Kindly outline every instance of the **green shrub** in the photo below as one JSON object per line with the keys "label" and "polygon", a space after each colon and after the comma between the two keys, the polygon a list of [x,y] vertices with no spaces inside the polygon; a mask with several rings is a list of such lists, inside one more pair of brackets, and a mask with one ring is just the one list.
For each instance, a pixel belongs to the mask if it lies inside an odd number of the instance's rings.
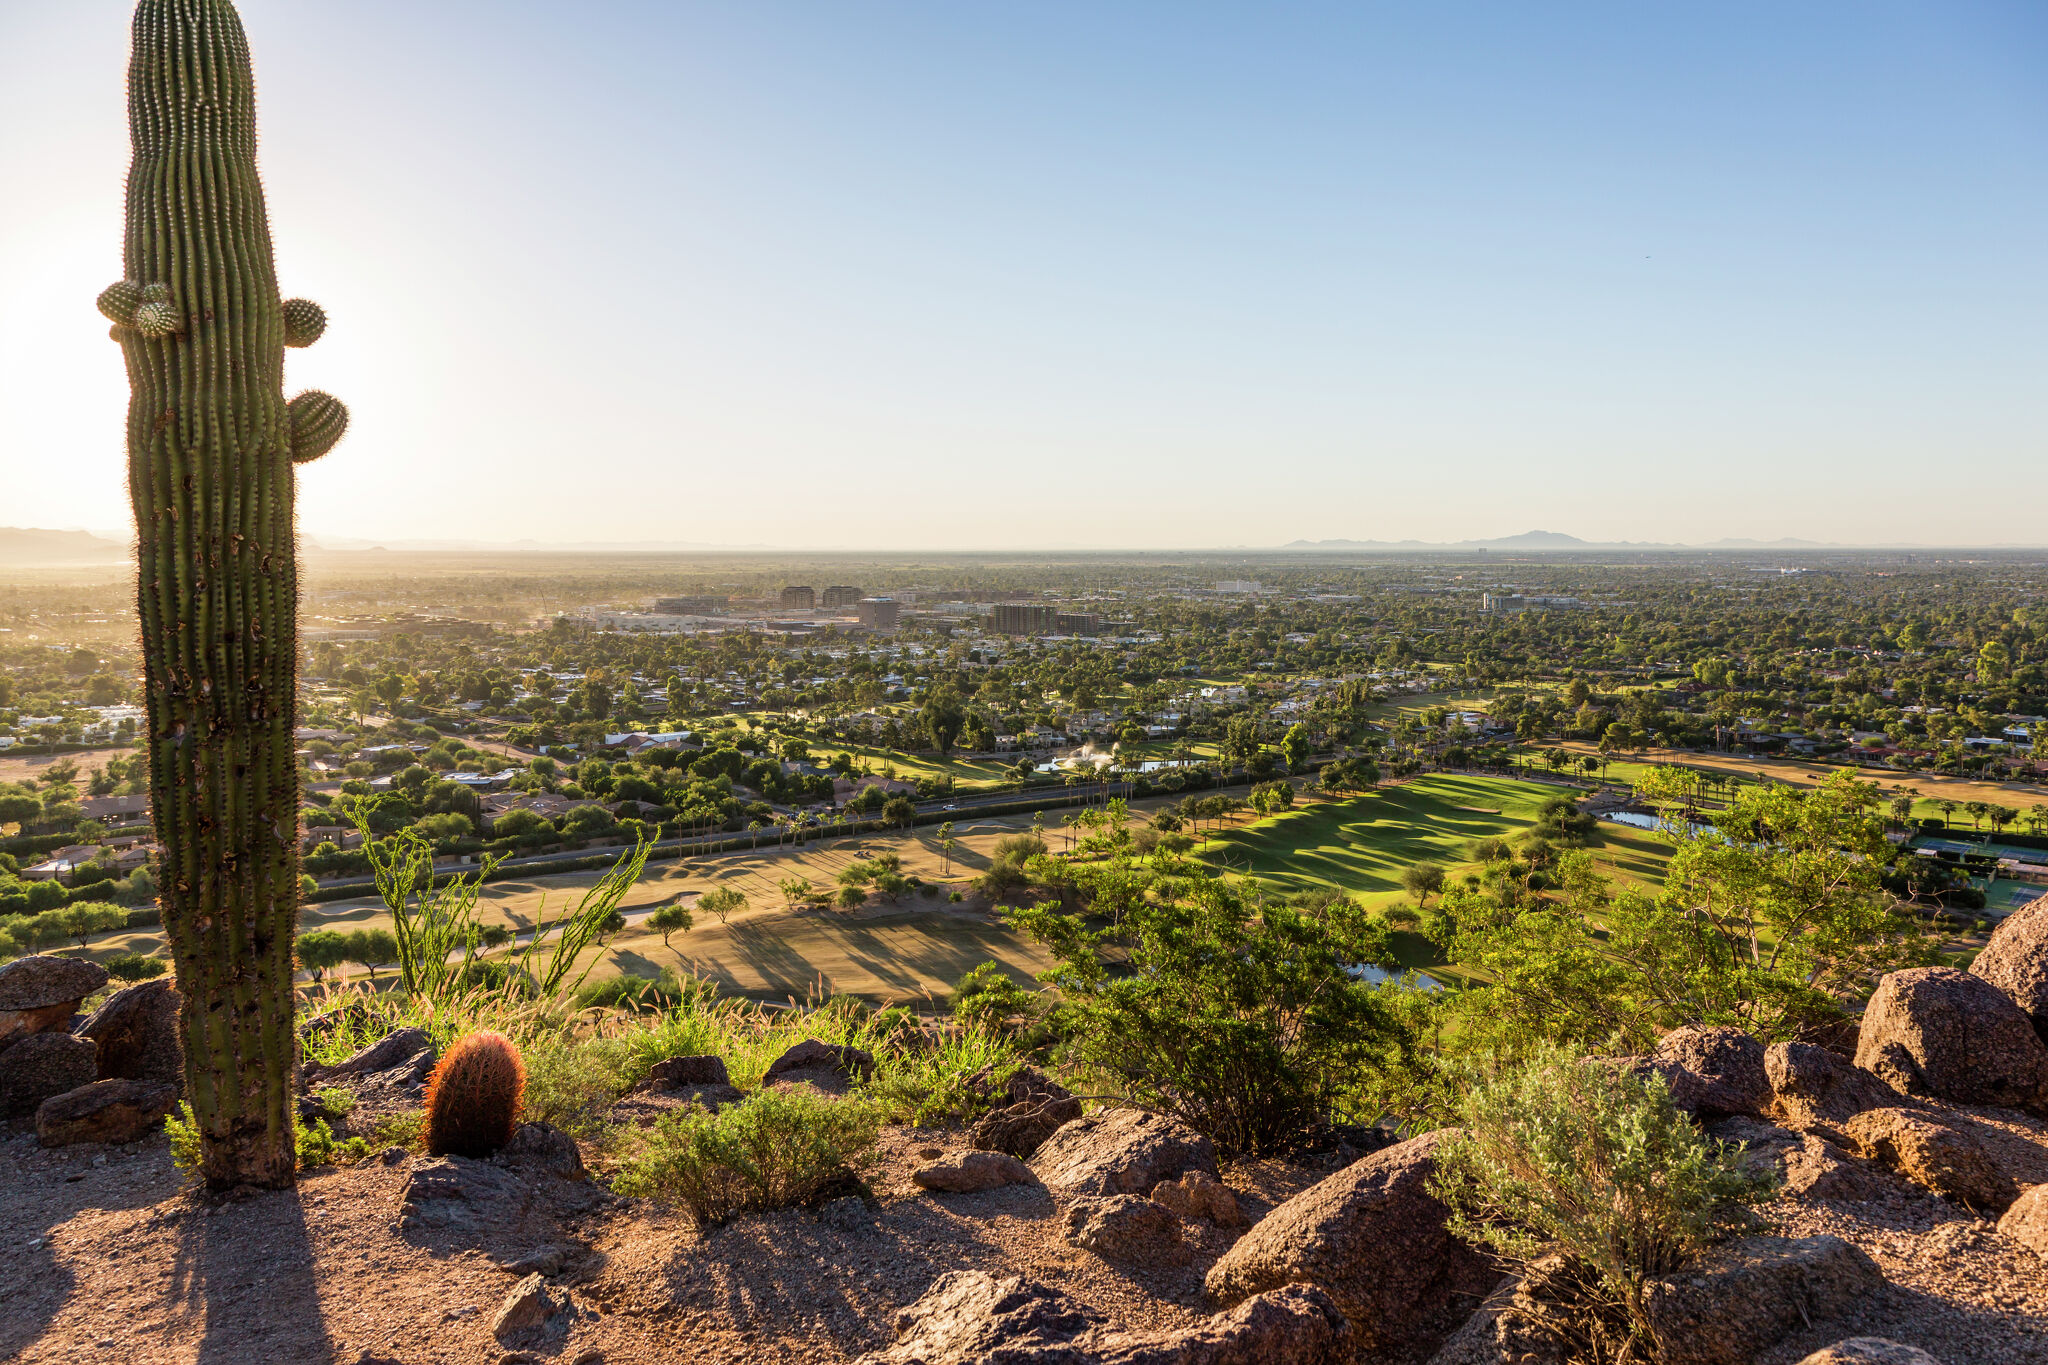
{"label": "green shrub", "polygon": [[955,987],[953,1002],[953,1015],[965,1027],[999,1031],[1008,1019],[1018,1015],[1031,1016],[1039,1003],[1037,994],[1014,981],[997,963],[991,961],[980,964],[965,975]]}
{"label": "green shrub", "polygon": [[1768,1195],[1771,1180],[1740,1168],[1740,1147],[1707,1139],[1672,1103],[1661,1077],[1636,1075],[1550,1047],[1528,1062],[1488,1076],[1475,1072],[1463,1088],[1459,1124],[1438,1148],[1431,1188],[1451,1209],[1451,1231],[1524,1268],[1546,1254],[1559,1254],[1580,1309],[1575,1357],[1597,1362],[1641,1359],[1644,1347],[1660,1351],[1642,1310],[1645,1284],[1682,1267],[1733,1226],[1751,1221],[1743,1204]]}
{"label": "green shrub", "polygon": [[1004,912],[1007,919],[1049,947],[1062,964],[1045,978],[1063,997],[1056,1023],[1066,1036],[1066,1058],[1139,1102],[1177,1117],[1231,1152],[1261,1153],[1304,1139],[1339,1117],[1362,1075],[1377,1070],[1387,1049],[1401,1044],[1403,1033],[1378,992],[1352,971],[1363,963],[1391,968],[1384,931],[1354,903],[1340,899],[1318,913],[1251,900],[1238,888],[1193,868],[1159,880],[1155,890],[1173,899],[1155,902],[1120,869],[1110,867],[1085,886],[1090,916],[1065,915],[1048,906]]}
{"label": "green shrub", "polygon": [[121,981],[134,982],[152,979],[165,973],[170,965],[165,959],[142,954],[123,954],[110,959],[103,964],[111,976]]}
{"label": "green shrub", "polygon": [[714,1113],[692,1107],[663,1116],[652,1129],[646,1147],[627,1161],[613,1185],[618,1192],[683,1204],[700,1223],[717,1224],[743,1211],[775,1209],[804,1203],[871,1163],[881,1117],[875,1105],[859,1097],[835,1100],[795,1089],[764,1090]]}

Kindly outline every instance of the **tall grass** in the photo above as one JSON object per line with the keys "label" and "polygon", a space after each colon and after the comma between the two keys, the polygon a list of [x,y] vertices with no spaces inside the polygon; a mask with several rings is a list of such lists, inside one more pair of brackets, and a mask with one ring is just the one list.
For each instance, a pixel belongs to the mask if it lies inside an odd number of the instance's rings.
{"label": "tall grass", "polygon": [[659,1007],[641,1009],[575,1008],[570,1001],[522,1000],[482,987],[436,999],[349,985],[327,988],[310,998],[310,1006],[333,1021],[305,1041],[305,1057],[328,1066],[402,1027],[420,1027],[443,1049],[462,1034],[487,1029],[503,1033],[520,1045],[527,1067],[525,1118],[550,1123],[605,1149],[621,1138],[605,1116],[610,1107],[663,1060],[710,1053],[723,1059],[736,1086],[755,1090],[776,1058],[806,1038],[859,1048],[876,1057],[876,1072],[860,1091],[886,1122],[936,1123],[974,1118],[987,1103],[985,1092],[969,1085],[971,1076],[987,1068],[1002,1079],[1021,1062],[1017,1044],[996,1032],[947,1021],[925,1023],[902,1007],[875,1011],[856,999],[837,997],[779,1006],[720,995],[712,983],[690,978]]}

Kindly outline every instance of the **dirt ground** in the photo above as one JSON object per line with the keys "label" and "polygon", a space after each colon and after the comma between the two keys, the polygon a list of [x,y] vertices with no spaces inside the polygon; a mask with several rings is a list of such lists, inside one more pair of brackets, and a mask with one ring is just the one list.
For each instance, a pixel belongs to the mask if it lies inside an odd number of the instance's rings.
{"label": "dirt ground", "polygon": [[[923,1193],[907,1179],[923,1148],[959,1146],[959,1134],[889,1128],[862,1215],[843,1226],[804,1208],[741,1218],[721,1230],[700,1231],[685,1214],[542,1174],[518,1216],[492,1220],[475,1236],[400,1226],[408,1171],[424,1157],[307,1173],[298,1189],[212,1205],[179,1185],[162,1138],[118,1148],[80,1147],[44,1153],[29,1136],[0,1144],[0,1179],[8,1190],[0,1226],[0,1360],[28,1365],[105,1361],[133,1365],[327,1365],[470,1365],[475,1362],[605,1365],[847,1361],[892,1341],[894,1316],[948,1269],[1026,1273],[1132,1326],[1185,1325],[1201,1315],[1201,1277],[1237,1234],[1187,1223],[1189,1255],[1181,1263],[1118,1269],[1059,1236],[1056,1200],[1037,1185],[952,1196]],[[565,1269],[551,1276],[576,1304],[567,1329],[521,1355],[494,1339],[489,1323],[521,1273],[508,1268],[544,1248],[566,1253]],[[1254,1217],[1338,1167],[1334,1155],[1231,1173]]]}
{"label": "dirt ground", "polygon": [[[506,1196],[463,1226],[424,1224],[405,1201],[409,1178],[430,1160],[413,1154],[306,1173],[298,1190],[212,1203],[180,1185],[161,1137],[132,1145],[41,1151],[27,1135],[0,1142],[0,1361],[30,1365],[99,1361],[146,1365],[685,1365],[750,1362],[837,1365],[890,1342],[895,1315],[948,1269],[1019,1273],[1057,1288],[1129,1328],[1186,1325],[1202,1314],[1201,1278],[1238,1233],[1184,1222],[1186,1253],[1131,1266],[1107,1262],[1064,1241],[1059,1200],[1035,1185],[953,1196],[922,1193],[907,1178],[925,1150],[960,1146],[959,1133],[891,1127],[862,1203],[741,1217],[722,1229],[701,1230],[683,1213],[533,1170],[476,1163]],[[2020,1365],[2048,1360],[2048,1263],[1969,1212],[1906,1190],[1865,1204],[1780,1201],[1761,1210],[1783,1235],[1842,1235],[1875,1258],[1890,1284],[1844,1317],[1803,1329],[1759,1357],[1759,1365],[1786,1365],[1843,1336],[1876,1333],[1923,1346],[1946,1365]],[[1224,1167],[1253,1220],[1357,1155],[1345,1152]],[[536,1264],[570,1309],[536,1338],[496,1340],[490,1324],[509,1291]]]}

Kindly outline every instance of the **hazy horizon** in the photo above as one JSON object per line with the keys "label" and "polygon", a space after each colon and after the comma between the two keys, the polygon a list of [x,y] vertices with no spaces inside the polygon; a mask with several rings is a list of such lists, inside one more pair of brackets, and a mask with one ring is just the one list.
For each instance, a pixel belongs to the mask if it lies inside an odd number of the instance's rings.
{"label": "hazy horizon", "polygon": [[[359,4],[342,9],[242,0],[260,87],[263,163],[283,288],[325,304],[333,324],[319,347],[290,356],[287,388],[326,387],[352,408],[351,436],[301,477],[300,524],[314,539],[694,543],[833,550],[1015,548],[1270,549],[1301,538],[1458,543],[1549,529],[1592,542],[1751,539],[1933,548],[2039,542],[2048,394],[2048,13],[2026,4],[1727,6],[1690,15],[1609,5],[1378,8],[816,6]],[[0,431],[8,525],[112,528],[126,523],[122,438],[127,383],[92,299],[119,274],[127,3],[0,4]]]}

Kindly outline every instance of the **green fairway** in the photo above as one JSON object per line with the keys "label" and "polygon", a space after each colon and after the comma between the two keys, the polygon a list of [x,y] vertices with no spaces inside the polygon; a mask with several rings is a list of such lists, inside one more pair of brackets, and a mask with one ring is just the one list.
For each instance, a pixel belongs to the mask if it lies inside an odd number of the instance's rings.
{"label": "green fairway", "polygon": [[[1543,803],[1560,793],[1556,787],[1499,778],[1437,774],[1352,799],[1320,802],[1227,831],[1212,840],[1204,857],[1213,867],[1250,877],[1286,893],[1334,886],[1374,908],[1406,899],[1399,880],[1403,869],[1416,862],[1433,860],[1455,873],[1473,865],[1468,849],[1477,840],[1491,836],[1512,837],[1532,827]],[[1660,882],[1667,848],[1651,834],[1603,825],[1594,855],[1618,880]]]}

